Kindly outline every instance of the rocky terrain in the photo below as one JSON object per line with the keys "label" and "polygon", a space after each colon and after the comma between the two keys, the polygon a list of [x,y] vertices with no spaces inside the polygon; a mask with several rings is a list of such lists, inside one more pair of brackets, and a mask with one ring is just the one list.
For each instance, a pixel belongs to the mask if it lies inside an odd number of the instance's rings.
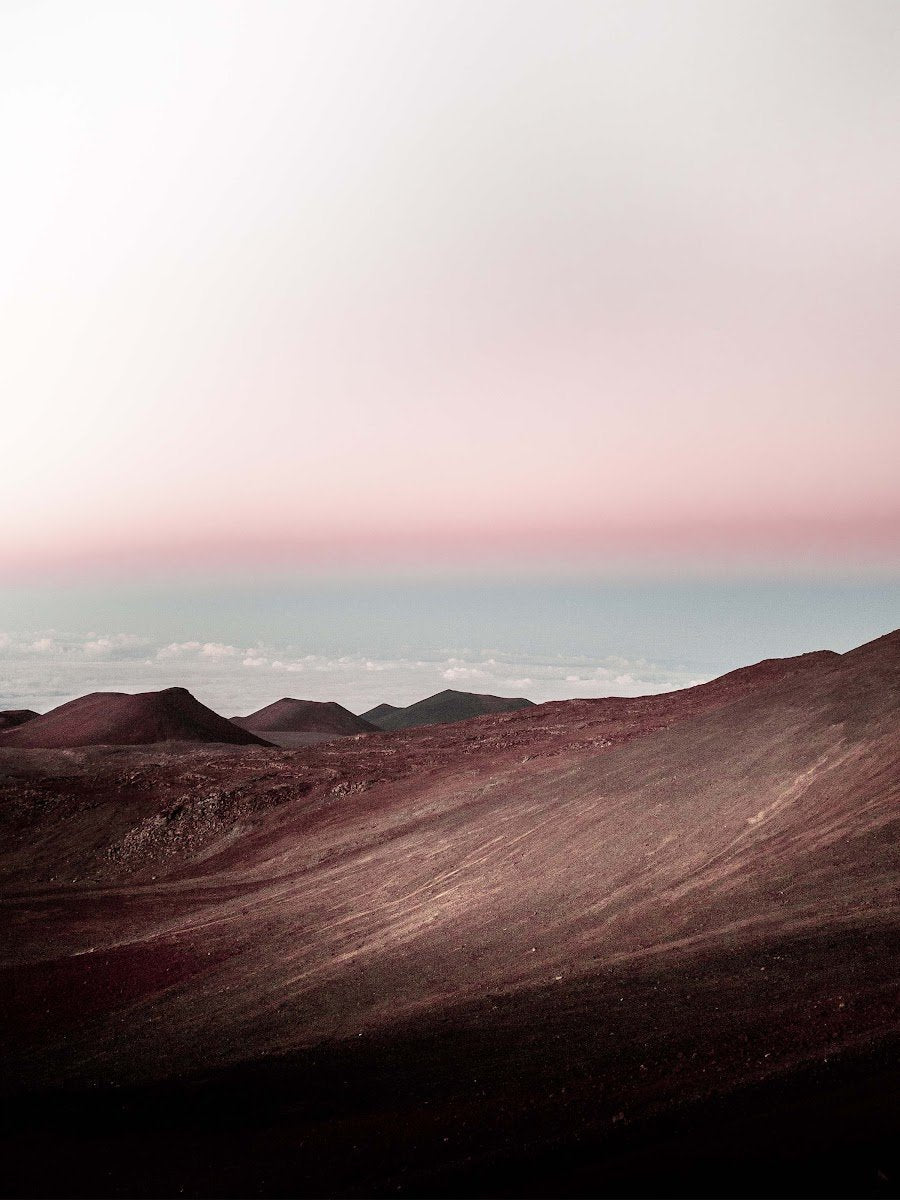
{"label": "rocky terrain", "polygon": [[184,743],[44,749],[0,744],[2,819],[4,1190],[13,1195],[896,1195],[899,802],[900,798],[900,633],[849,652],[767,661],[685,691],[650,697],[558,702],[423,728],[349,736],[298,750]]}

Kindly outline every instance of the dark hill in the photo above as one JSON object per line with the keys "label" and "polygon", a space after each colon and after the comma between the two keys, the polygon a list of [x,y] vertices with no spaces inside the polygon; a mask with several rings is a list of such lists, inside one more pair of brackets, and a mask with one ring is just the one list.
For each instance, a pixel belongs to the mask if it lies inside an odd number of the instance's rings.
{"label": "dark hill", "polygon": [[398,730],[433,724],[453,723],[475,717],[533,707],[533,702],[524,698],[511,698],[457,691],[452,689],[448,689],[401,709],[378,722],[383,730]]}
{"label": "dark hill", "polygon": [[361,714],[362,719],[366,720],[379,727],[383,727],[383,722],[395,714],[404,711],[401,707],[386,703],[382,703]]}
{"label": "dark hill", "polygon": [[133,745],[167,741],[187,741],[261,745],[266,742],[237,727],[201,703],[184,688],[174,687],[163,690],[136,694],[108,692],[91,693],[62,705],[17,727],[0,733],[0,747],[56,748],[106,744]]}
{"label": "dark hill", "polygon": [[0,731],[17,727],[40,716],[33,710],[24,709],[18,710],[9,709],[0,711]]}
{"label": "dark hill", "polygon": [[344,735],[373,732],[377,729],[375,725],[351,712],[335,702],[319,702],[289,698],[283,698],[245,717],[233,718],[234,723],[247,730],[263,733],[268,731],[283,733],[322,733]]}

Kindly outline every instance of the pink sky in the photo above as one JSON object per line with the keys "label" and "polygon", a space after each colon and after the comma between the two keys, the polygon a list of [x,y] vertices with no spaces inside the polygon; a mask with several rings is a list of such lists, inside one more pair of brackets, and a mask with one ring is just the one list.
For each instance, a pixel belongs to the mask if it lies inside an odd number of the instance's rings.
{"label": "pink sky", "polygon": [[18,575],[59,568],[186,562],[453,563],[502,557],[583,561],[892,564],[900,563],[900,303],[899,10],[886,3],[303,4],[154,3],[10,5],[0,18],[0,128],[7,179],[0,230],[0,306],[4,332],[0,572]]}

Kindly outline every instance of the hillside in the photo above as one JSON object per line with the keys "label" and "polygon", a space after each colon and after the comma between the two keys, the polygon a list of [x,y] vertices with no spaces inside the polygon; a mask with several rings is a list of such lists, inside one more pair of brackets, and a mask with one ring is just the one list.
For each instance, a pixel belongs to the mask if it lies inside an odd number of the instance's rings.
{"label": "hillside", "polygon": [[66,703],[21,725],[0,733],[0,747],[51,748],[97,745],[133,745],[166,741],[195,741],[250,745],[266,744],[251,733],[240,729],[199,702],[184,688],[174,687],[159,691],[133,694],[105,692],[93,693]]}
{"label": "hillside", "polygon": [[[876,1171],[894,1179],[897,1106],[896,1033],[900,846],[900,634],[848,653],[763,663],[668,696],[566,702],[285,753],[259,748],[165,760],[155,751],[130,750],[127,767],[88,750],[76,754],[0,751],[0,777],[8,797],[2,856],[11,950],[1,980],[9,997],[5,1055],[16,1133],[5,1154],[13,1191],[165,1194],[434,1195],[649,1195],[745,1193],[753,1195],[878,1194]],[[48,1126],[66,1131],[62,1152],[49,1159],[32,1152]]]}

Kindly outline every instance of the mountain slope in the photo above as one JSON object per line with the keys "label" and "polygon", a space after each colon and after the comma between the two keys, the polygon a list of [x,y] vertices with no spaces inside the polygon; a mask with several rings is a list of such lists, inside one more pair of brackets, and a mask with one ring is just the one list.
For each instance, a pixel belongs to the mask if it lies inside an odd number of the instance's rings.
{"label": "mountain slope", "polygon": [[0,747],[45,748],[111,744],[127,745],[169,741],[202,741],[244,745],[265,743],[250,733],[240,729],[199,702],[185,688],[175,687],[159,691],[135,694],[115,693],[93,693],[64,704],[37,718],[0,734]]}
{"label": "mountain slope", "polygon": [[[890,1178],[897,1089],[895,1042],[900,913],[900,634],[848,653],[752,668],[668,697],[564,703],[324,747],[294,757],[248,748],[244,765],[200,757],[173,768],[140,762],[141,788],[102,800],[102,780],[83,807],[54,813],[49,798],[81,787],[60,756],[32,769],[23,802],[39,813],[21,836],[7,838],[6,863],[27,852],[41,872],[31,886],[20,873],[5,906],[11,933],[8,1078],[29,1094],[15,1108],[33,1140],[43,1128],[42,1089],[68,1086],[72,1099],[47,1101],[74,1149],[25,1179],[60,1171],[61,1186],[134,1192],[139,1153],[148,1190],[322,1195],[670,1194],[681,1170],[693,1195],[704,1170],[708,1195],[746,1186],[750,1194],[868,1194],[876,1166]],[[212,841],[153,842],[160,812],[168,829],[226,785],[235,797]],[[46,884],[79,836],[94,879]],[[116,851],[110,867],[86,852],[99,841]],[[255,1113],[234,1138],[234,1114]],[[67,1131],[83,1108],[80,1141]],[[165,1136],[165,1157],[148,1149]]]}

